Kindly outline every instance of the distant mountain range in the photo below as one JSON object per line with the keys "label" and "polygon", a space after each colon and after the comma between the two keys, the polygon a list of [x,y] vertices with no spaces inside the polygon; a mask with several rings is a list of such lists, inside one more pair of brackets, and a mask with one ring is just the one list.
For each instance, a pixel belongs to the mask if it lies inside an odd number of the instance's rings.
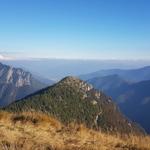
{"label": "distant mountain range", "polygon": [[66,124],[74,122],[85,124],[88,128],[93,128],[104,131],[109,131],[114,132],[114,131],[128,134],[129,133],[141,134],[145,132],[136,124],[132,122],[122,115],[119,110],[117,106],[113,103],[112,99],[104,94],[104,93],[94,89],[91,85],[85,82],[74,77],[66,77],[55,85],[48,87],[40,91],[28,96],[25,98],[15,102],[4,108],[4,110],[12,112],[37,111],[43,112],[47,114],[51,115],[57,118],[61,121]]}
{"label": "distant mountain range", "polygon": [[145,67],[137,69],[124,70],[122,69],[114,69],[102,70],[87,74],[83,75],[80,75],[80,78],[84,80],[86,80],[98,77],[102,77],[112,75],[120,75],[118,76],[125,80],[131,82],[137,82],[145,80],[150,80],[150,66],[146,66],[148,67]]}
{"label": "distant mountain range", "polygon": [[[150,67],[146,67],[144,68],[133,70],[127,70],[127,72],[119,70],[114,70],[102,71],[99,75],[101,75],[87,80],[87,82],[91,84],[97,89],[101,90],[113,98],[113,99],[119,106],[123,113],[131,119],[141,124],[142,128],[143,126],[147,132],[150,133],[150,119],[149,115],[150,105],[150,79],[149,81],[150,75]],[[83,77],[87,78],[97,75],[94,73],[91,74]],[[105,75],[108,73],[116,73],[113,75],[101,76]]]}
{"label": "distant mountain range", "polygon": [[47,86],[47,84],[43,83],[35,78],[34,79],[33,75],[28,72],[25,71],[19,68],[14,68],[0,63],[0,106],[5,106],[9,104],[15,100],[21,99],[29,94],[30,94]]}
{"label": "distant mountain range", "polygon": [[25,70],[27,70],[33,74],[35,74],[35,73],[45,78],[47,78],[51,80],[57,81],[65,77],[70,75],[72,76],[76,76],[80,74],[85,74],[93,72],[97,70],[99,70],[99,68],[104,69],[123,68],[121,69],[138,68],[142,66],[146,66],[150,64],[150,61],[148,60],[106,60],[102,60],[74,59],[30,59],[32,58],[28,59],[10,60],[6,60],[6,59],[2,61],[4,64],[10,65],[14,65],[12,66],[21,68]]}

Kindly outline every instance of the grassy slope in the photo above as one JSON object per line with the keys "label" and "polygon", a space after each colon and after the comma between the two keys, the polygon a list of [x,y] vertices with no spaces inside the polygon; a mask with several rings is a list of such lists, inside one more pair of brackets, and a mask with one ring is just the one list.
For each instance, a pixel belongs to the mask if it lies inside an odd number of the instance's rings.
{"label": "grassy slope", "polygon": [[12,149],[19,150],[59,150],[150,150],[150,137],[146,136],[139,137],[130,135],[130,136],[121,135],[117,134],[118,135],[112,135],[104,133],[98,132],[88,129],[82,125],[76,125],[72,123],[67,126],[65,126],[54,118],[46,116],[45,114],[36,113],[32,112],[25,112],[21,114],[16,114],[5,112],[0,112],[0,149],[5,150],[14,150]]}

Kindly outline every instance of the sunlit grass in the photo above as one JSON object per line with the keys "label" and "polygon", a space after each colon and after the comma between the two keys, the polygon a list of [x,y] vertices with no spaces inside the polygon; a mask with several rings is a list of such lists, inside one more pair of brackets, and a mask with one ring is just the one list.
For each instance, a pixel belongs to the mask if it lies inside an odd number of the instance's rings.
{"label": "sunlit grass", "polygon": [[54,118],[41,113],[33,112],[26,112],[18,114],[13,114],[5,112],[0,112],[0,149],[5,150],[116,150],[114,149],[121,150],[150,150],[150,137],[146,136],[142,136],[124,135],[116,134],[112,135],[95,131],[87,128],[83,125],[79,125],[72,123],[67,126],[65,126]]}

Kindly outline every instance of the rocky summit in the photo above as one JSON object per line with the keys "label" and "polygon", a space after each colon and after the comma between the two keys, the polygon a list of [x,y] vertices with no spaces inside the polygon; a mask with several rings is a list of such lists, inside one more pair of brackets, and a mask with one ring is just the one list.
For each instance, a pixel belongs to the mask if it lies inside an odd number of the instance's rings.
{"label": "rocky summit", "polygon": [[45,85],[39,81],[34,78],[31,73],[25,71],[19,68],[14,68],[10,66],[5,65],[0,63],[0,107],[5,106],[16,100],[20,99],[44,87],[45,87]]}

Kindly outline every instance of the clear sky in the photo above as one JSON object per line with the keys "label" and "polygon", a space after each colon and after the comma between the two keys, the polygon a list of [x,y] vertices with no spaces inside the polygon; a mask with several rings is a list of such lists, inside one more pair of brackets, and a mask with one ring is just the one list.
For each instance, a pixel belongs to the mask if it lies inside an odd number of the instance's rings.
{"label": "clear sky", "polygon": [[18,56],[43,57],[61,58],[106,59],[150,59],[150,0],[0,0],[0,53]]}

